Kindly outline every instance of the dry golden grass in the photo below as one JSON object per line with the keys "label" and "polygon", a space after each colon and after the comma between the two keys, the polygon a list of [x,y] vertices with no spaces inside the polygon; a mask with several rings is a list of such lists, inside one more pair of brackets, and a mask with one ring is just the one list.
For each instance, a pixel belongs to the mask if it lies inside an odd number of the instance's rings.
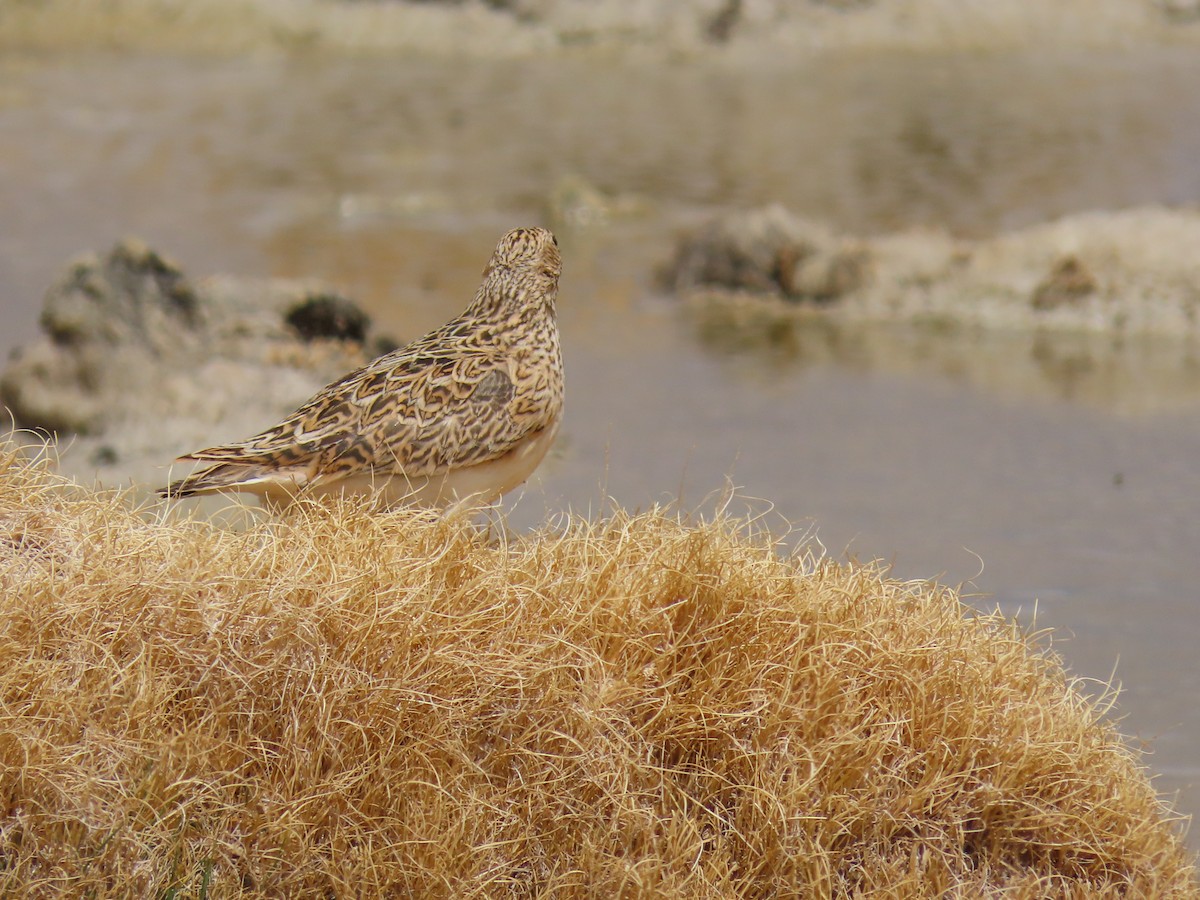
{"label": "dry golden grass", "polygon": [[953,592],[814,557],[788,558],[735,522],[679,522],[660,512],[567,523],[526,537],[496,540],[462,519],[300,507],[282,521],[250,521],[238,530],[132,510],[129,498],[72,487],[0,443],[0,896],[214,896],[979,897],[1197,896],[1191,862],[1136,758],[1057,663],[1004,618],[970,614]]}

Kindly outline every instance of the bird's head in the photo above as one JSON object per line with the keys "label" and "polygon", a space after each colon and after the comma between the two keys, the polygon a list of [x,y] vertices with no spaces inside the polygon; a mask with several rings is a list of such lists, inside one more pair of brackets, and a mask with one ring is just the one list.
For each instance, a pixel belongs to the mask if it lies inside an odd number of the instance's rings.
{"label": "bird's head", "polygon": [[480,296],[501,302],[514,300],[526,302],[533,297],[552,304],[556,296],[561,269],[561,259],[556,238],[549,230],[540,227],[517,228],[503,235],[483,273]]}

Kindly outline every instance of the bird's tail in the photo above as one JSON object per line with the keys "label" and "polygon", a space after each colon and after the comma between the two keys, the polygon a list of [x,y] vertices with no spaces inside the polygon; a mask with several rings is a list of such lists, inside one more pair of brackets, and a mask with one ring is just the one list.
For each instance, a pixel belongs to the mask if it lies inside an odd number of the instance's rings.
{"label": "bird's tail", "polygon": [[168,499],[178,499],[233,489],[260,492],[280,480],[280,472],[261,465],[248,464],[219,463],[175,481],[157,491],[160,497]]}

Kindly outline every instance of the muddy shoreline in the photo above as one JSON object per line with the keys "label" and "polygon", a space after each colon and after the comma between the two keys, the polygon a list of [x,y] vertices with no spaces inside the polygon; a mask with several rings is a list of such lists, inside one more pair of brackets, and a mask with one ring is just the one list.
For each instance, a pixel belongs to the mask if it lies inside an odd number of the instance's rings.
{"label": "muddy shoreline", "polygon": [[734,62],[760,62],[765,51],[791,56],[852,49],[887,49],[985,52],[1033,46],[1074,47],[1127,47],[1137,44],[1200,44],[1200,4],[1192,0],[1059,0],[1055,3],[958,4],[948,0],[805,0],[699,0],[678,5],[632,0],[466,0],[462,2],[386,2],[382,0],[215,0],[187,6],[163,0],[136,0],[110,5],[78,0],[54,0],[35,4],[16,3],[0,15],[0,47],[36,50],[94,47],[127,50],[224,52],[375,53],[403,51],[429,55],[520,57],[557,53],[666,59],[718,57]]}

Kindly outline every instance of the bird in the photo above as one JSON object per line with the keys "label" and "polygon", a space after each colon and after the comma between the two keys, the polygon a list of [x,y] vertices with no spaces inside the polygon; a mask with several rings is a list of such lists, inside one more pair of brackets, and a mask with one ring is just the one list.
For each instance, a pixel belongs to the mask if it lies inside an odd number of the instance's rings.
{"label": "bird", "polygon": [[485,506],[526,481],[546,455],[558,432],[564,405],[564,381],[556,308],[561,259],[556,238],[547,228],[529,227],[508,231],[497,244],[472,301],[460,315],[422,337],[382,356],[327,386],[276,425],[245,440],[190,453],[178,459],[211,464],[159,490],[160,497],[177,498],[227,491],[257,494],[268,506],[285,508],[304,496],[371,494],[384,509],[403,505],[444,509]]}

